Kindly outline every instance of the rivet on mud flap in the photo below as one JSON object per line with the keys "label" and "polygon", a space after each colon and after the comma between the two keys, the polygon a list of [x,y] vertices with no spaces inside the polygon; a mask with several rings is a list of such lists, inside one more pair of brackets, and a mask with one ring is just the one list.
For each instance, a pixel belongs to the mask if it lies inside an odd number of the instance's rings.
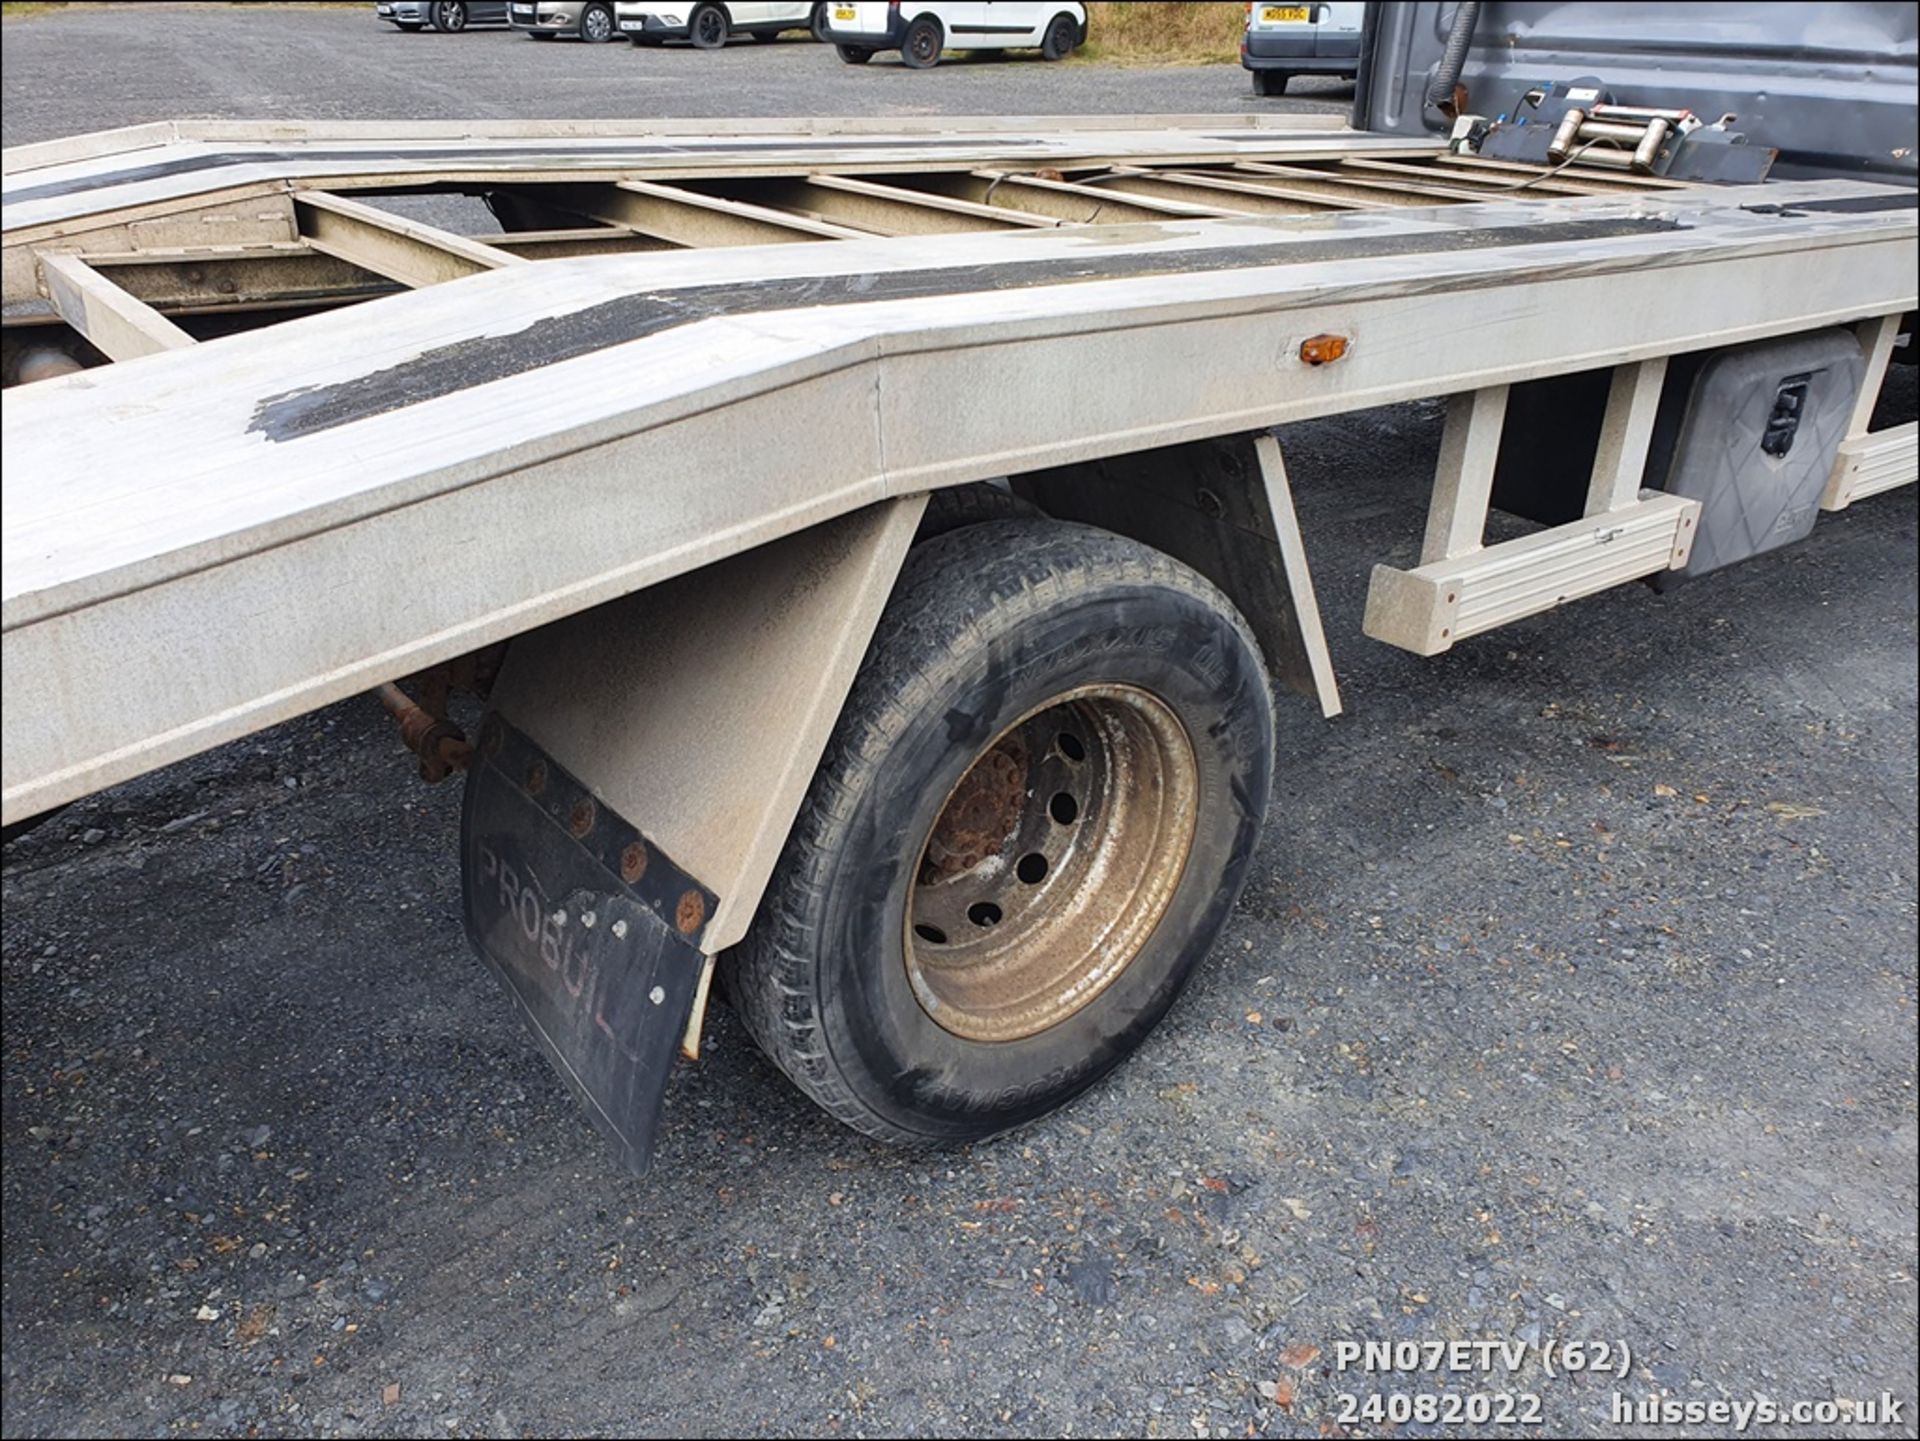
{"label": "rivet on mud flap", "polygon": [[[657,851],[643,875],[623,880],[623,854],[644,841],[624,819],[596,808],[582,783],[496,714],[488,719],[489,741],[469,775],[462,820],[464,914],[470,940],[504,985],[546,1054],[632,1171],[646,1170],[667,1076],[706,970],[698,924],[712,897]],[[524,783],[530,773],[543,777],[537,790]]]}

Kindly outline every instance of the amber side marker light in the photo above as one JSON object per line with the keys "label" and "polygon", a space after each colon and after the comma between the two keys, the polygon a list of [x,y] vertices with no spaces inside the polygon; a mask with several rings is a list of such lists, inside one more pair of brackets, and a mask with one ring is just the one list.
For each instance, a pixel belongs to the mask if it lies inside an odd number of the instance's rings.
{"label": "amber side marker light", "polygon": [[1298,351],[1302,361],[1311,366],[1319,366],[1340,360],[1347,352],[1349,342],[1347,337],[1335,334],[1318,334],[1302,342]]}

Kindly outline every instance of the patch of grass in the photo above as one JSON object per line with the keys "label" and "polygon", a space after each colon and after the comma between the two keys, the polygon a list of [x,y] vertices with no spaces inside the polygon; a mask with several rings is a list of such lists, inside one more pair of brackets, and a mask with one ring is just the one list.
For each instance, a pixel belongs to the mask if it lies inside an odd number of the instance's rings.
{"label": "patch of grass", "polygon": [[0,15],[10,18],[33,15],[59,9],[65,8],[65,0],[5,0],[0,5]]}
{"label": "patch of grass", "polygon": [[1126,65],[1186,65],[1236,62],[1246,14],[1244,0],[1183,0],[1179,3],[1160,3],[1156,0],[1111,0],[1089,4],[1089,40],[1079,54],[1092,61]]}

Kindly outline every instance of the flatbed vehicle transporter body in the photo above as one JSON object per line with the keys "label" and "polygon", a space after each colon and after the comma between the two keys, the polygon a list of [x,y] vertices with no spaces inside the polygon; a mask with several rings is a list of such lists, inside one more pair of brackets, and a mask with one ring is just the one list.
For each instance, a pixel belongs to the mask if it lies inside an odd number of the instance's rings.
{"label": "flatbed vehicle transporter body", "polygon": [[[1142,1042],[1224,925],[1267,817],[1276,695],[1341,706],[1275,425],[1430,396],[1449,400],[1419,564],[1374,568],[1365,631],[1421,656],[1616,584],[1675,581],[1803,535],[1816,516],[1915,478],[1914,427],[1875,435],[1866,421],[1917,289],[1914,191],[1884,176],[1715,185],[1595,163],[1506,162],[1431,139],[1328,129],[1323,117],[422,125],[398,142],[371,125],[166,123],[5,153],[4,807],[7,825],[363,690],[379,689],[429,779],[465,771],[461,858],[470,938],[626,1164],[645,1168],[669,1067],[697,1041],[715,977],[767,1053],[817,1102],[864,1133],[907,1144],[972,1139],[1022,1124],[1085,1089]],[[500,227],[463,235],[407,213],[420,196],[483,198]],[[1534,522],[1518,539],[1486,541],[1492,506]]]}

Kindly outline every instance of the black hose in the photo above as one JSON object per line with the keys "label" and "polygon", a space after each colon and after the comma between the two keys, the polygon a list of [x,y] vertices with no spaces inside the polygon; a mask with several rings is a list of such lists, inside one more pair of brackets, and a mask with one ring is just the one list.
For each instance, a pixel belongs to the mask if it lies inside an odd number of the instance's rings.
{"label": "black hose", "polygon": [[1426,92],[1425,101],[1428,107],[1439,109],[1449,115],[1453,114],[1453,97],[1462,72],[1480,7],[1478,0],[1462,0],[1456,10],[1439,66]]}

